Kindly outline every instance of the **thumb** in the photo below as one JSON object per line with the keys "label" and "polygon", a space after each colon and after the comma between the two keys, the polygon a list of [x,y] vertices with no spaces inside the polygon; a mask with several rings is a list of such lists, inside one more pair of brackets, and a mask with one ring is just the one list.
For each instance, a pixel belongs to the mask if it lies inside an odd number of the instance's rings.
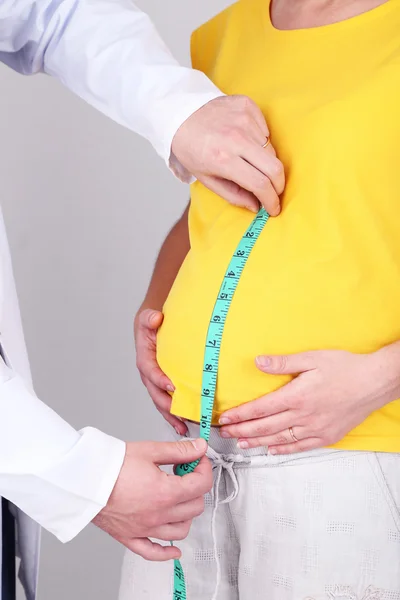
{"label": "thumb", "polygon": [[165,442],[152,444],[151,454],[151,458],[153,462],[159,465],[178,465],[194,461],[204,456],[208,447],[207,443],[203,438],[191,441]]}
{"label": "thumb", "polygon": [[161,326],[163,319],[163,314],[159,311],[151,309],[145,309],[140,315],[139,320],[139,324],[144,327],[146,327],[153,330],[157,329]]}
{"label": "thumb", "polygon": [[296,374],[315,369],[316,366],[312,351],[290,355],[258,356],[256,359],[256,364],[259,369],[260,370],[266,373],[275,374]]}

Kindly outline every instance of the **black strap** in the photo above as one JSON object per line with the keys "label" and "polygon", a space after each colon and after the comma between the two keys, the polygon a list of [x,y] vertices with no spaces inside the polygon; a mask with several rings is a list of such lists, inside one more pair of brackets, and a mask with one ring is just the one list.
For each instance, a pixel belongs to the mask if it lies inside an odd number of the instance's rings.
{"label": "black strap", "polygon": [[16,600],[16,565],[15,542],[15,520],[10,510],[8,501],[2,497],[1,501],[2,519],[2,562],[1,571],[2,575],[1,580],[1,600]]}

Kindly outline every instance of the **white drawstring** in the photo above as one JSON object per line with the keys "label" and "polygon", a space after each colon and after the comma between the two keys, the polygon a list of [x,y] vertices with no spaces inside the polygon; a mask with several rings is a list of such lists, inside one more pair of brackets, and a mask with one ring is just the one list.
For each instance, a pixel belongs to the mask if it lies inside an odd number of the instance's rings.
{"label": "white drawstring", "polygon": [[[221,581],[221,563],[218,549],[216,525],[217,512],[220,505],[230,503],[237,497],[239,490],[239,486],[236,475],[234,471],[234,463],[250,462],[250,459],[241,455],[220,455],[209,447],[207,451],[207,457],[212,461],[213,465],[217,470],[214,487],[214,503],[211,522],[213,546],[217,572],[216,581],[216,585],[212,600],[217,600],[217,597]],[[233,485],[233,492],[224,500],[220,502],[219,495],[219,490],[223,469],[229,474]]]}

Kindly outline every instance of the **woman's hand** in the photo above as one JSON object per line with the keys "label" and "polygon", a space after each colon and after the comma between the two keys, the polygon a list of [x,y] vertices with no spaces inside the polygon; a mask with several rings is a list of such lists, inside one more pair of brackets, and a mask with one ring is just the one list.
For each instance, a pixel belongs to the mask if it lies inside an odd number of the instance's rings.
{"label": "woman's hand", "polygon": [[136,351],[136,364],[141,376],[142,381],[147,389],[156,407],[168,423],[171,424],[179,435],[185,435],[187,431],[186,425],[179,419],[170,413],[171,403],[171,397],[168,392],[174,392],[174,387],[171,381],[162,371],[157,363],[156,350],[156,340],[157,332],[163,321],[163,314],[159,311],[147,309],[138,313],[135,319],[134,328]]}
{"label": "woman's hand", "polygon": [[238,445],[244,449],[267,445],[271,454],[288,454],[333,445],[365,420],[371,413],[400,396],[400,367],[399,344],[394,344],[374,353],[361,355],[343,351],[317,351],[285,356],[259,357],[256,361],[258,368],[266,373],[298,375],[290,382],[274,392],[226,412],[221,416],[220,423],[229,425],[221,427],[222,437],[238,438]]}

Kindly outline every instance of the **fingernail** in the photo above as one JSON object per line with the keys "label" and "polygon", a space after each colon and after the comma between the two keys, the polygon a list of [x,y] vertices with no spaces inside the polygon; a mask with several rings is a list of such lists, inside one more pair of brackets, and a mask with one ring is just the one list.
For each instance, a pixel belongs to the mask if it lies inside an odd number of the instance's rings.
{"label": "fingernail", "polygon": [[203,451],[206,449],[207,443],[204,439],[200,438],[196,440],[191,440],[191,442],[194,447],[197,451]]}
{"label": "fingernail", "polygon": [[173,386],[170,384],[169,383],[166,387],[167,391],[173,393],[175,390],[174,386]]}
{"label": "fingernail", "polygon": [[225,417],[221,417],[219,420],[219,424],[224,425],[230,424],[231,422],[231,420],[229,418]]}
{"label": "fingernail", "polygon": [[265,356],[258,356],[256,359],[256,363],[261,367],[269,367],[271,364],[271,360],[269,357]]}
{"label": "fingernail", "polygon": [[237,445],[240,449],[245,449],[249,448],[249,443],[246,441],[239,441]]}
{"label": "fingernail", "polygon": [[273,455],[277,455],[278,453],[278,451],[277,450],[273,448],[274,449],[268,450],[268,454]]}
{"label": "fingernail", "polygon": [[228,432],[224,431],[221,431],[220,434],[221,437],[224,438],[230,438],[231,436]]}
{"label": "fingernail", "polygon": [[182,434],[177,426],[173,428],[175,429],[175,430],[178,435],[182,435]]}

